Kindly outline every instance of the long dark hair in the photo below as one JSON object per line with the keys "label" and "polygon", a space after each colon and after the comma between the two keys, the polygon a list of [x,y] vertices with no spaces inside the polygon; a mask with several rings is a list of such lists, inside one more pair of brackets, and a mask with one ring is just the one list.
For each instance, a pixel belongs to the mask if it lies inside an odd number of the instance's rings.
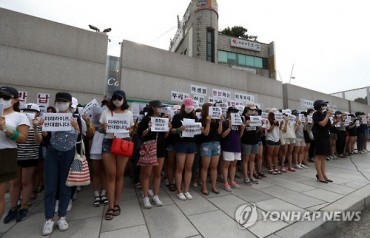
{"label": "long dark hair", "polygon": [[18,100],[17,102],[13,104],[13,110],[17,112],[20,112],[20,101]]}
{"label": "long dark hair", "polygon": [[268,120],[271,126],[275,124],[275,114],[273,112],[269,112],[268,115]]}
{"label": "long dark hair", "polygon": [[[116,106],[113,104],[112,100],[109,100],[109,102],[107,104],[108,109],[111,111],[113,111],[114,110]],[[129,108],[129,106],[127,102],[126,98],[123,98],[124,102],[122,106],[121,105],[121,110],[125,110]]]}
{"label": "long dark hair", "polygon": [[205,105],[204,103],[202,107],[201,116],[202,124],[205,125],[206,123],[209,112],[209,107],[213,104],[209,103],[205,103]]}

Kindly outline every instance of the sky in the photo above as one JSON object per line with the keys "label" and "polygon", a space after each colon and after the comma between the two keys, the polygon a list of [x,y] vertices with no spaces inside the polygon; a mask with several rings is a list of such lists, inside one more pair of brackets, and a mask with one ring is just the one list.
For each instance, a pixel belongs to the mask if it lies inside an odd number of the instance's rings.
{"label": "sky", "polygon": [[[330,93],[370,86],[370,33],[368,26],[370,19],[370,1],[366,0],[345,1],[341,0],[314,0],[308,1],[286,0],[218,0],[219,18],[219,30],[237,25],[245,27],[250,35],[257,35],[260,42],[265,43],[275,42],[275,48],[277,75],[278,80],[325,93]],[[108,54],[118,56],[120,52],[119,42],[127,40],[167,50],[177,28],[177,14],[182,18],[191,0],[162,0],[158,1],[148,0],[46,0],[0,0],[0,7],[88,30],[90,24],[102,29],[113,28],[109,35]]]}

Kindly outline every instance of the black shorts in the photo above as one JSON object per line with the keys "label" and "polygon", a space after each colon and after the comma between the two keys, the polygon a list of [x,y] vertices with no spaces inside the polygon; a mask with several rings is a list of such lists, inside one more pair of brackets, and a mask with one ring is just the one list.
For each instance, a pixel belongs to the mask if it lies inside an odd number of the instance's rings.
{"label": "black shorts", "polygon": [[17,165],[22,168],[35,167],[38,165],[38,160],[36,159],[30,159],[28,160],[19,160],[17,161]]}
{"label": "black shorts", "polygon": [[0,182],[7,182],[17,177],[17,149],[15,148],[13,149],[1,149],[0,152]]}
{"label": "black shorts", "polygon": [[278,142],[270,141],[272,140],[267,140],[266,142],[267,146],[280,146],[280,139]]}

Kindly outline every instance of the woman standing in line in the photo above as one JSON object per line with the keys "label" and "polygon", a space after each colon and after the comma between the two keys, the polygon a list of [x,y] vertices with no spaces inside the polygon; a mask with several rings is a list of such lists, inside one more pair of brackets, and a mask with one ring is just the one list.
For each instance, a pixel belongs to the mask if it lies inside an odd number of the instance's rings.
{"label": "woman standing in line", "polygon": [[[105,134],[103,139],[102,150],[103,162],[105,167],[107,188],[108,202],[108,208],[105,215],[105,220],[112,220],[114,216],[117,216],[121,214],[121,209],[119,205],[124,183],[123,179],[125,170],[129,157],[114,155],[111,152],[111,147],[114,136],[120,137],[126,140],[131,140],[130,135],[133,129],[134,121],[132,112],[128,110],[129,106],[127,102],[125,92],[121,90],[114,91],[110,101],[107,106],[107,108],[102,114],[100,119],[101,127],[101,132]],[[127,122],[128,124],[127,133],[115,134],[106,132],[108,124],[108,120],[114,117],[116,115],[123,115],[127,116]]]}
{"label": "woman standing in line", "polygon": [[274,175],[281,174],[280,170],[278,170],[278,156],[280,145],[280,135],[279,122],[275,119],[275,115],[274,113],[278,112],[277,109],[271,109],[269,113],[268,112],[268,117],[266,129],[266,137],[267,153],[267,157],[269,173]]}
{"label": "woman standing in line", "polygon": [[17,176],[17,143],[25,143],[28,137],[29,121],[26,115],[19,113],[19,99],[18,101],[19,94],[17,90],[12,87],[4,86],[0,88],[0,103],[3,107],[3,114],[0,118],[0,131],[1,129],[0,138],[0,185],[0,219],[4,213],[5,203],[5,198],[4,198],[9,182]]}

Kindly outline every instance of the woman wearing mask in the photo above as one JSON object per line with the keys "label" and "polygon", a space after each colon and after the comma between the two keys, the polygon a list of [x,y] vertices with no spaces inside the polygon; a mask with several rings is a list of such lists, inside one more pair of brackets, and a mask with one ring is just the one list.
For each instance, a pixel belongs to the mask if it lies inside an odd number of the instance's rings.
{"label": "woman wearing mask", "polygon": [[266,129],[266,136],[267,154],[267,158],[269,169],[269,173],[274,175],[281,174],[280,170],[278,170],[278,156],[280,145],[280,136],[279,123],[275,118],[275,114],[273,114],[279,111],[276,109],[271,109],[269,113],[268,112],[268,117]]}
{"label": "woman wearing mask", "polygon": [[290,123],[288,119],[291,114],[291,110],[289,109],[285,109],[287,110],[283,110],[284,119],[280,123],[280,134],[281,144],[280,148],[281,156],[281,161],[282,167],[281,172],[286,173],[287,171],[285,167],[285,162],[287,158],[288,164],[288,171],[294,172],[295,170],[292,166],[292,157],[293,151],[296,141],[295,128],[295,124]]}
{"label": "woman wearing mask", "polygon": [[343,158],[344,156],[345,141],[346,135],[344,123],[341,111],[336,111],[334,115],[334,117],[333,122],[336,129],[337,138],[336,143],[336,152],[337,150],[338,157]]}
{"label": "woman wearing mask", "polygon": [[[180,200],[192,199],[192,196],[189,192],[189,188],[191,180],[192,174],[192,168],[196,151],[195,137],[182,137],[182,132],[187,128],[181,123],[185,119],[196,119],[194,112],[194,106],[192,98],[185,98],[181,107],[180,113],[173,116],[171,133],[176,135],[175,149],[176,153],[176,163],[175,180],[176,184],[177,196]],[[182,186],[183,171],[184,173],[184,186],[182,191],[181,184]]]}
{"label": "woman wearing mask", "polygon": [[[155,141],[156,147],[156,154],[157,160],[151,164],[142,164],[139,158],[138,165],[141,165],[140,172],[140,181],[143,191],[144,196],[143,201],[144,208],[152,208],[148,195],[149,186],[151,177],[153,174],[153,196],[152,200],[158,207],[164,205],[159,198],[159,193],[161,178],[161,173],[163,166],[165,154],[166,146],[166,142],[165,140],[168,135],[168,131],[166,132],[155,132],[151,131],[151,118],[154,117],[158,118],[161,117],[161,113],[162,103],[158,100],[154,100],[149,103],[150,108],[147,114],[141,121],[138,126],[137,134],[142,138],[142,143],[145,144],[144,142]],[[171,127],[169,124],[169,130]]]}
{"label": "woman wearing mask", "polygon": [[220,140],[220,136],[222,132],[222,128],[223,116],[219,119],[213,119],[209,114],[209,107],[213,104],[209,103],[205,103],[202,107],[201,117],[202,125],[202,137],[200,138],[201,142],[201,158],[202,156],[201,181],[202,187],[201,192],[205,195],[209,194],[207,187],[207,178],[208,170],[210,167],[211,180],[212,192],[216,194],[220,194],[216,184],[217,180],[217,168],[221,151]]}
{"label": "woman wearing mask", "polygon": [[[124,173],[129,157],[118,156],[111,153],[111,147],[114,136],[127,140],[131,140],[130,135],[132,133],[134,124],[133,116],[132,112],[128,110],[129,106],[127,102],[125,92],[121,90],[114,91],[111,99],[107,106],[108,107],[102,114],[100,119],[101,127],[101,132],[105,134],[102,147],[103,161],[106,173],[106,177],[108,201],[108,209],[105,215],[105,220],[112,220],[114,216],[120,215],[121,211],[119,204],[124,182],[123,179]],[[118,134],[108,133],[106,131],[109,119],[114,118],[115,115],[120,116],[124,116],[127,120],[127,132]]]}
{"label": "woman wearing mask", "polygon": [[[70,168],[70,166],[74,158],[76,149],[75,147],[80,130],[77,120],[73,118],[70,109],[72,101],[72,97],[70,93],[66,92],[58,92],[55,97],[55,106],[59,113],[64,113],[71,116],[70,125],[71,123],[71,131],[63,131],[43,132],[43,135],[50,134],[50,143],[47,148],[46,157],[44,162],[45,180],[44,207],[46,221],[43,230],[43,235],[48,235],[53,232],[54,224],[54,217],[56,201],[56,193],[59,192],[59,199],[58,214],[59,218],[57,223],[60,230],[64,231],[68,229],[68,225],[66,218],[67,207],[71,197],[71,188],[65,185]],[[45,122],[41,118],[38,125],[42,126]]]}
{"label": "woman wearing mask", "polygon": [[305,120],[300,121],[299,116],[299,114],[297,110],[294,110],[292,115],[296,116],[295,132],[296,138],[296,143],[293,150],[293,160],[297,169],[307,168],[303,163],[305,152],[304,154],[306,145],[305,143],[304,134]]}
{"label": "woman wearing mask", "polygon": [[316,175],[317,181],[323,183],[334,182],[327,178],[326,171],[326,156],[330,155],[330,134],[329,130],[331,125],[329,117],[331,116],[331,111],[327,111],[327,102],[320,100],[314,100],[314,106],[315,112],[313,115],[313,128],[312,128],[314,136],[315,148],[315,166],[317,174]]}
{"label": "woman wearing mask", "polygon": [[12,87],[5,86],[0,88],[0,103],[3,107],[3,114],[0,118],[0,192],[0,217],[2,217],[5,206],[5,201],[4,197],[8,186],[9,181],[17,177],[17,143],[25,143],[28,137],[29,121],[26,115],[19,113],[19,99],[18,101],[19,94],[17,90]]}
{"label": "woman wearing mask", "polygon": [[[11,207],[7,215],[4,219],[4,223],[8,223],[15,218],[17,222],[25,220],[29,214],[28,206],[30,199],[32,195],[32,191],[33,187],[32,180],[33,175],[38,162],[39,150],[39,145],[42,140],[41,129],[37,126],[38,122],[36,118],[39,116],[40,110],[39,105],[32,103],[28,103],[30,104],[26,104],[22,111],[28,118],[33,126],[29,130],[28,137],[26,143],[18,143],[18,154],[17,156],[18,174],[17,178],[11,181],[10,198],[10,205]],[[17,203],[21,193],[22,190],[22,195],[21,206],[19,210],[17,208]]]}

